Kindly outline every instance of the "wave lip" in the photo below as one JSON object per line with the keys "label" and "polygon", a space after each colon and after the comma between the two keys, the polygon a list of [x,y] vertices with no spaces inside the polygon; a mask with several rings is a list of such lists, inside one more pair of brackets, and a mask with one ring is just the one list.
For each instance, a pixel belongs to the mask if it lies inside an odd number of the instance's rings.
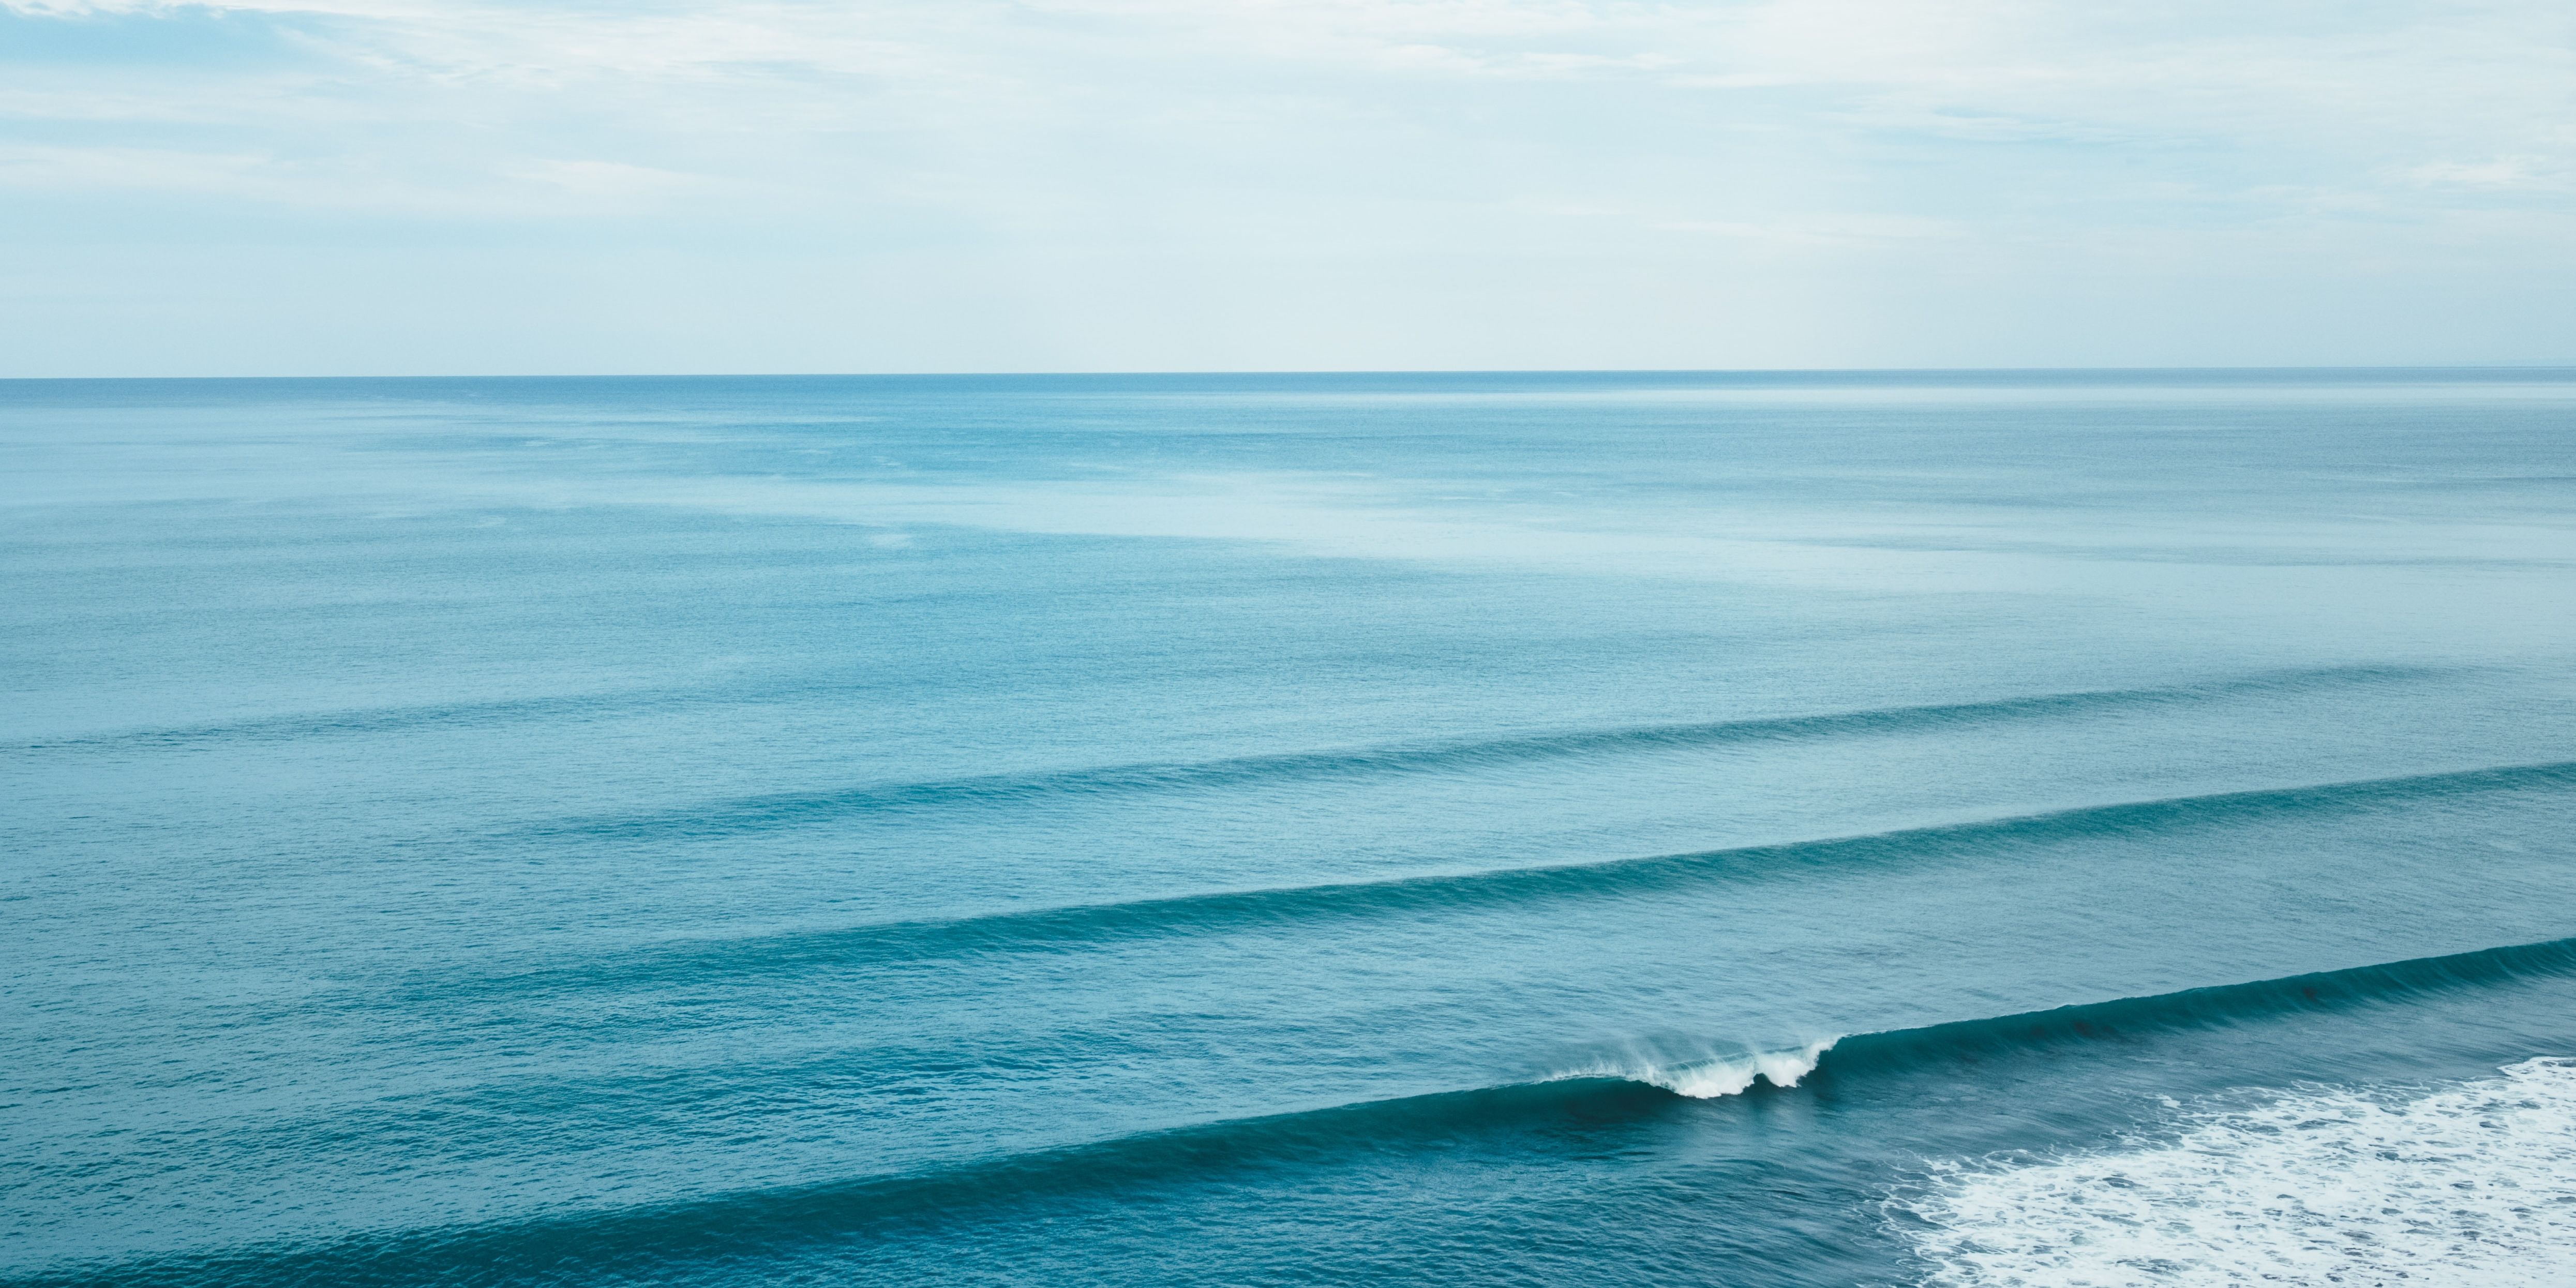
{"label": "wave lip", "polygon": [[1789,1049],[1749,1050],[1675,1063],[1648,1057],[1598,1062],[1561,1076],[1565,1078],[1614,1078],[1656,1087],[1693,1100],[1740,1095],[1764,1082],[1777,1089],[1793,1088],[1819,1072],[1838,1081],[1942,1062],[1963,1061],[2182,1030],[2216,1028],[2297,1013],[2329,1012],[2451,994],[2528,978],[2576,976],[2576,937],[2075,1005],[2052,1009],[1830,1038]]}
{"label": "wave lip", "polygon": [[1741,1094],[1764,1082],[1776,1089],[1794,1088],[1815,1069],[1839,1039],[1827,1038],[1786,1050],[1758,1050],[1673,1063],[1649,1059],[1603,1062],[1561,1076],[1563,1080],[1609,1078],[1657,1087],[1689,1099],[1713,1099]]}

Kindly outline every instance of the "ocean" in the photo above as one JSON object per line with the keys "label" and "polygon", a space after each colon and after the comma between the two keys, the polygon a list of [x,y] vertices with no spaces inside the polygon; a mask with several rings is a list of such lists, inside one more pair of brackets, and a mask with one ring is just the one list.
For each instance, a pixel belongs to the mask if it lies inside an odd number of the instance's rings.
{"label": "ocean", "polygon": [[1681,1285],[2558,1284],[2576,1281],[2576,371],[2159,372],[0,381],[0,1281],[17,1285],[798,1284]]}

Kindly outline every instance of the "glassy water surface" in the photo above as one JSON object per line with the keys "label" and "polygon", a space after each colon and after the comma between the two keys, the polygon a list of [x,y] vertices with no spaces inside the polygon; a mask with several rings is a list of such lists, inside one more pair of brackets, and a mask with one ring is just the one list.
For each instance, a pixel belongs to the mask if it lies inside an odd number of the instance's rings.
{"label": "glassy water surface", "polygon": [[2564,1282],[2576,1273],[2576,516],[2576,372],[1132,377],[58,382],[0,383],[0,1013],[0,1280],[28,1283],[1845,1283]]}

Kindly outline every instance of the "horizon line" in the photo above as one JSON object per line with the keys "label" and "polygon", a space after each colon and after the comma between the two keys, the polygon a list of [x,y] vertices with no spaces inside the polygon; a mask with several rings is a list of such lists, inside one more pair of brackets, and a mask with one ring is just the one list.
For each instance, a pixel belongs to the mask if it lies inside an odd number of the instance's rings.
{"label": "horizon line", "polygon": [[1613,368],[1351,368],[920,371],[663,371],[515,373],[86,375],[0,375],[0,384],[256,381],[325,381],[704,380],[729,379],[827,380],[1246,378],[1390,376],[1438,377],[1653,376],[1874,376],[2210,374],[2539,373],[2576,375],[2576,360],[2542,363],[2216,364],[2108,366],[1992,366]]}

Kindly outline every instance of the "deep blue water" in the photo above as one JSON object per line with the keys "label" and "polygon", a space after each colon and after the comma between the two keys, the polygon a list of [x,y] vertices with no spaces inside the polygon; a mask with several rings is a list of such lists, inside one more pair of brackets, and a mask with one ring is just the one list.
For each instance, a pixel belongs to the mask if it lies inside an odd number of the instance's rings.
{"label": "deep blue water", "polygon": [[15,1283],[1839,1284],[2569,1282],[2575,1271],[2576,1058],[2576,372],[2236,373],[0,382],[0,1278]]}

